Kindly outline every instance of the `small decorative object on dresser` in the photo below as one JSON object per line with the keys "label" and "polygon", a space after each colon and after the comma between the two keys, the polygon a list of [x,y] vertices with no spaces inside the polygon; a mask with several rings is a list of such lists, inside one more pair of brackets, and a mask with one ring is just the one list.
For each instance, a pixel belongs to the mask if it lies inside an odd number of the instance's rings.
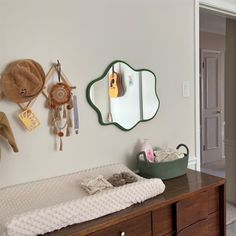
{"label": "small decorative object on dresser", "polygon": [[169,179],[180,176],[186,174],[189,156],[189,150],[187,146],[183,144],[179,144],[177,147],[178,150],[181,147],[185,147],[186,151],[186,152],[183,157],[179,158],[175,160],[158,162],[151,162],[148,160],[145,152],[141,152],[137,155],[138,169],[140,173],[140,175],[149,178],[154,178]]}
{"label": "small decorative object on dresser", "polygon": [[141,147],[141,152],[146,154],[145,155],[145,156],[148,162],[154,162],[154,152],[152,147],[148,140],[149,139],[144,139],[144,140]]}

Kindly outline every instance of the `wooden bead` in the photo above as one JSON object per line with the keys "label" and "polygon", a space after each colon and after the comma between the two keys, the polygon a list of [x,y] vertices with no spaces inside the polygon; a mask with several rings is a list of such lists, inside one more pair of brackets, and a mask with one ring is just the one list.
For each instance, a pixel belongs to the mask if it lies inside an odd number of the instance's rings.
{"label": "wooden bead", "polygon": [[72,109],[72,106],[71,105],[67,105],[67,109],[70,110]]}
{"label": "wooden bead", "polygon": [[59,138],[60,137],[64,136],[64,134],[61,130],[58,134]]}

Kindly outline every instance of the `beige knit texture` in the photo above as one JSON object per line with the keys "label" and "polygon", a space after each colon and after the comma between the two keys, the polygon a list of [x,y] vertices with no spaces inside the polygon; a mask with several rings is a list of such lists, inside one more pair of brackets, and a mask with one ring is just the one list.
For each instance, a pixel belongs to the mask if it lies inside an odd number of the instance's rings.
{"label": "beige knit texture", "polygon": [[25,184],[7,188],[0,190],[0,236],[31,236],[53,231],[70,225],[94,219],[129,207],[133,204],[142,202],[163,192],[166,187],[160,179],[146,179],[136,176],[139,181],[119,187],[103,191],[94,195],[89,195],[81,188],[80,184],[84,178],[87,178],[102,175],[106,178],[110,177],[114,173],[131,171],[120,163],[101,167],[78,172],[73,174]]}

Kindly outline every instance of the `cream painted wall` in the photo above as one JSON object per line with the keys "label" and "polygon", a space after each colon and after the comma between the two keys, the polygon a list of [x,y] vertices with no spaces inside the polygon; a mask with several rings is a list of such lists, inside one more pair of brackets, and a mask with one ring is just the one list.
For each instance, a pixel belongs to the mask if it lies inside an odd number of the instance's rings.
{"label": "cream painted wall", "polygon": [[[17,155],[1,139],[2,157],[0,164],[0,187],[70,173],[83,169],[116,162],[122,162],[134,169],[136,163],[135,156],[137,143],[139,138],[149,138],[152,144],[169,145],[173,147],[180,143],[186,143],[191,151],[191,158],[194,158],[195,148],[194,115],[194,1],[184,0],[175,1],[171,0],[119,0],[101,0],[97,1],[87,0],[39,0],[0,0],[0,69],[2,70],[9,61],[21,58],[32,58],[41,63],[46,72],[49,68],[50,63],[60,59],[63,70],[73,84],[78,86],[80,118],[80,134],[64,140],[64,152],[58,152],[54,150],[54,137],[50,136],[47,124],[47,110],[44,106],[44,97],[40,96],[33,108],[42,123],[41,127],[31,133],[24,131],[16,120],[16,114],[19,110],[16,104],[5,101],[0,101],[0,110],[6,112],[13,128],[20,151]],[[129,132],[124,132],[113,126],[103,126],[99,125],[96,113],[87,103],[85,95],[86,87],[91,80],[100,76],[108,64],[115,59],[122,59],[135,68],[146,68],[152,70],[157,76],[157,91],[161,104],[159,112],[153,120],[140,124]],[[191,96],[187,98],[182,97],[182,80],[190,80],[191,90]]]}

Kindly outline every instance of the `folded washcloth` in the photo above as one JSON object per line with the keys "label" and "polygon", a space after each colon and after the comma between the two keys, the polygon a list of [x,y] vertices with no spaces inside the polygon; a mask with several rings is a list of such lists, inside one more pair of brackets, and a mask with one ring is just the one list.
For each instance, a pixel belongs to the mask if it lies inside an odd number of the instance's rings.
{"label": "folded washcloth", "polygon": [[171,161],[185,157],[183,156],[185,155],[177,150],[168,149],[164,150],[163,149],[159,149],[154,151],[155,157],[154,161],[157,162],[164,162]]}
{"label": "folded washcloth", "polygon": [[94,194],[103,190],[113,188],[113,185],[106,180],[102,175],[100,175],[96,177],[92,177],[83,179],[81,183],[81,187],[90,195]]}

